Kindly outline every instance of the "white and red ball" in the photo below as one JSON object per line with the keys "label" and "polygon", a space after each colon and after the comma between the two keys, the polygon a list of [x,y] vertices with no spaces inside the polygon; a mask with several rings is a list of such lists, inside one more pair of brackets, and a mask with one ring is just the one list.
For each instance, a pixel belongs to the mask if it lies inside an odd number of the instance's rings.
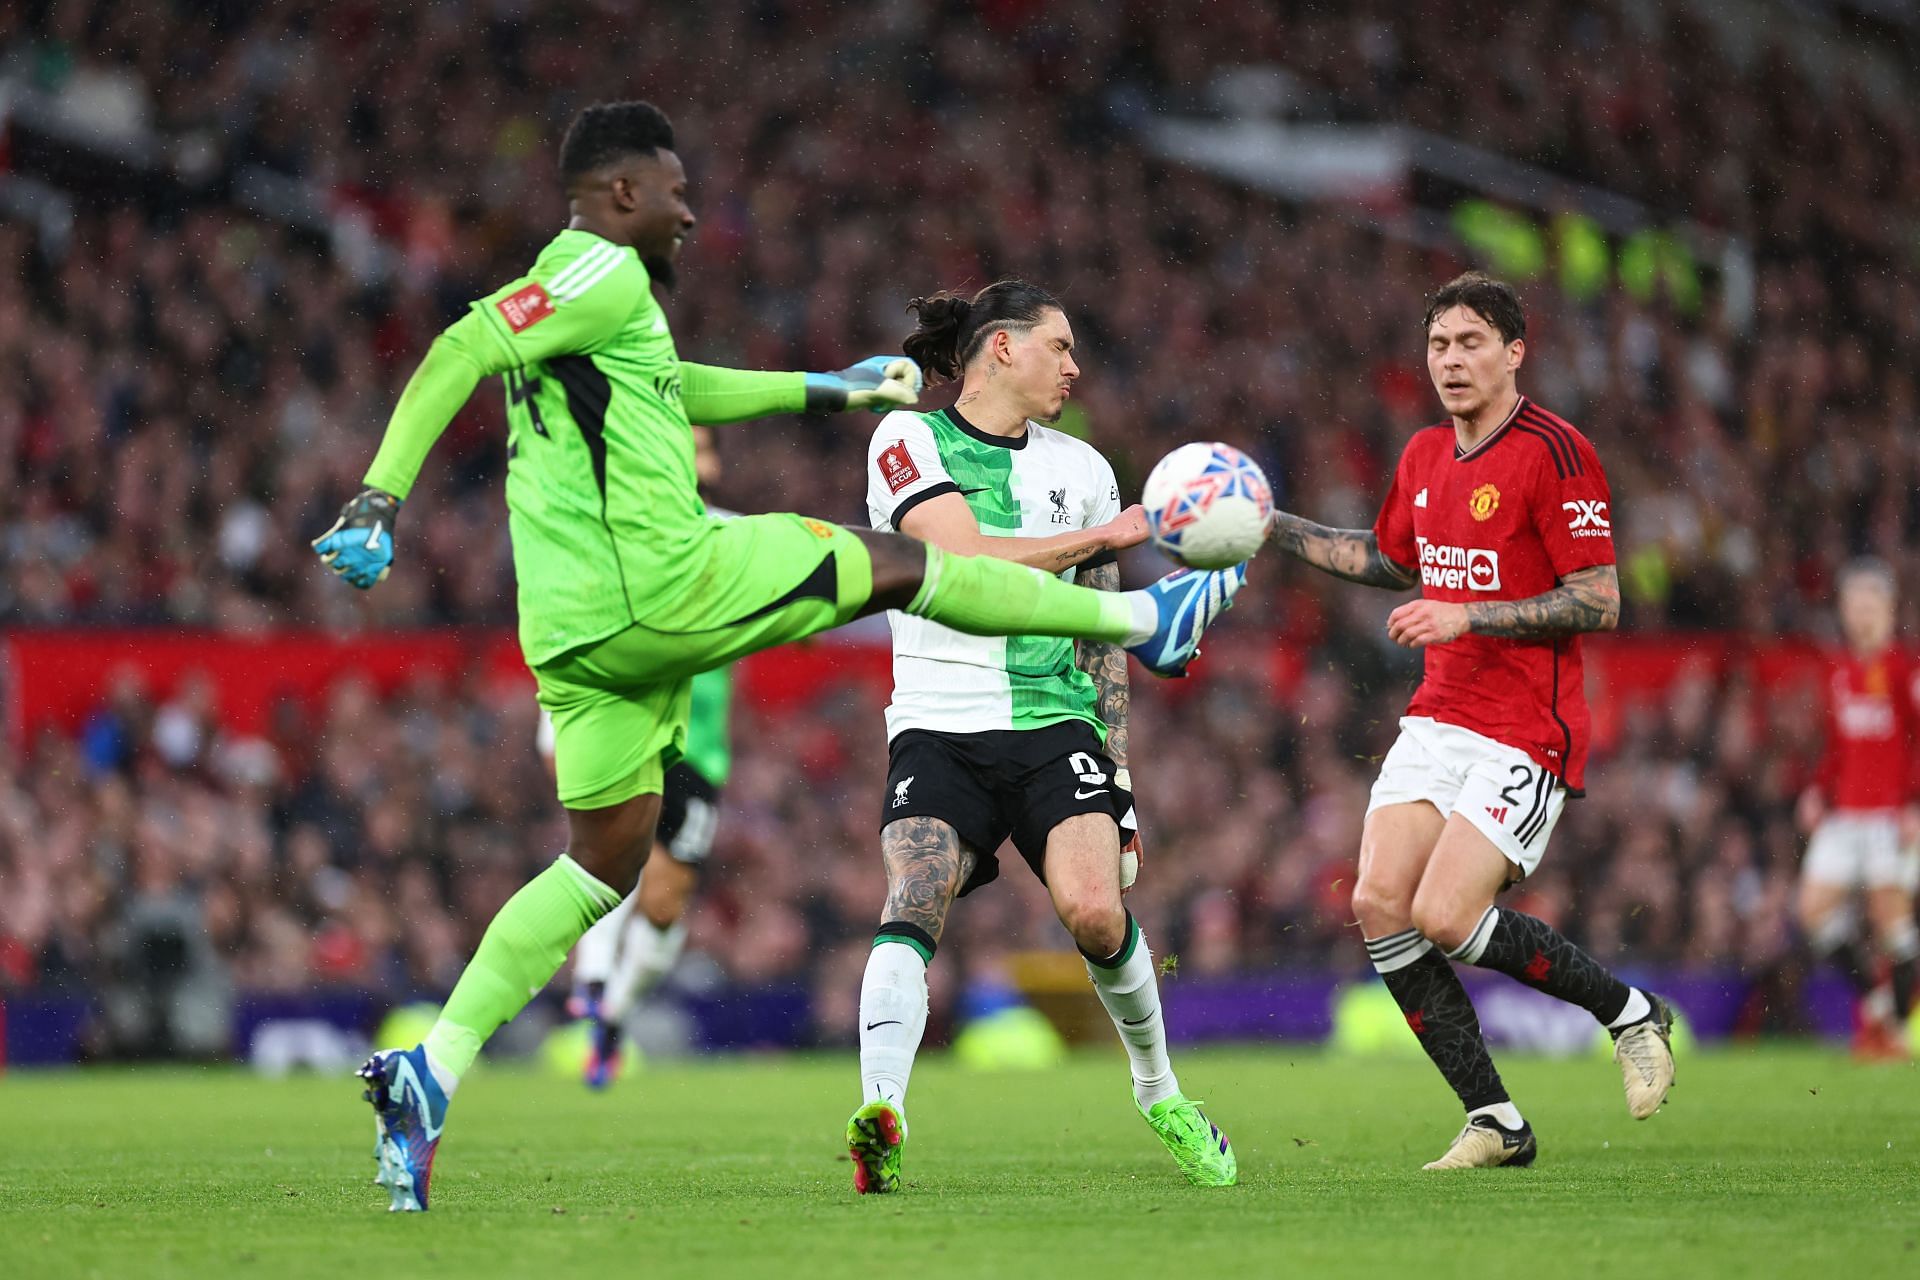
{"label": "white and red ball", "polygon": [[1173,450],[1156,465],[1145,483],[1142,500],[1154,544],[1182,564],[1201,570],[1222,569],[1249,559],[1264,542],[1273,511],[1272,489],[1260,467],[1237,448],[1218,442],[1194,442]]}

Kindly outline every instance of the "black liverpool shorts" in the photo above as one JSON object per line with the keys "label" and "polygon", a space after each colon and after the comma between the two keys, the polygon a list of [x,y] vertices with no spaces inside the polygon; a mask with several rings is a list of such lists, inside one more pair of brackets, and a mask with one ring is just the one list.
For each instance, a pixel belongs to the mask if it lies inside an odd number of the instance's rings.
{"label": "black liverpool shorts", "polygon": [[718,788],[682,761],[671,767],[664,776],[661,809],[656,838],[658,845],[665,848],[674,861],[691,866],[703,865],[711,850],[717,825]]}
{"label": "black liverpool shorts", "polygon": [[959,891],[962,896],[998,878],[997,850],[1008,838],[1042,882],[1048,833],[1064,819],[1087,813],[1105,814],[1119,823],[1132,815],[1132,796],[1115,785],[1115,767],[1094,728],[1085,721],[1071,720],[1036,729],[951,734],[909,728],[890,742],[888,778],[881,809],[881,828],[901,818],[928,817],[947,823],[978,856],[973,873]]}

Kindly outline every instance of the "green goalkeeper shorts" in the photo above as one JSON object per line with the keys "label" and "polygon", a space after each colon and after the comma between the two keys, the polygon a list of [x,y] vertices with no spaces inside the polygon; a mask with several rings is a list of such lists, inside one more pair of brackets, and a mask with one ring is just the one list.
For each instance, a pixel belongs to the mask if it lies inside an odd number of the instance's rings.
{"label": "green goalkeeper shorts", "polygon": [[535,668],[539,704],[551,714],[554,730],[554,759],[560,802],[569,809],[601,809],[662,789],[663,773],[685,752],[691,676],[771,647],[849,622],[871,596],[872,566],[866,547],[847,528],[792,514],[767,514],[723,521],[705,584],[704,616],[671,633],[637,623],[603,640]]}

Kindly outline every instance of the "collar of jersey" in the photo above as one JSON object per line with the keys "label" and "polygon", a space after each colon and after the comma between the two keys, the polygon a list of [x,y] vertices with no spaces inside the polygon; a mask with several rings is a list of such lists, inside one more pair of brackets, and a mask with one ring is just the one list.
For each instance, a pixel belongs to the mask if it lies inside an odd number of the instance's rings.
{"label": "collar of jersey", "polygon": [[1477,456],[1489,449],[1493,444],[1505,435],[1529,403],[1526,395],[1520,395],[1509,415],[1494,431],[1467,451],[1461,451],[1456,440],[1454,455],[1456,461],[1464,461]]}
{"label": "collar of jersey", "polygon": [[1024,449],[1032,436],[1031,423],[1026,431],[1015,437],[1001,436],[985,432],[968,421],[955,406],[942,411],[952,425],[974,439],[996,446],[1011,449]]}

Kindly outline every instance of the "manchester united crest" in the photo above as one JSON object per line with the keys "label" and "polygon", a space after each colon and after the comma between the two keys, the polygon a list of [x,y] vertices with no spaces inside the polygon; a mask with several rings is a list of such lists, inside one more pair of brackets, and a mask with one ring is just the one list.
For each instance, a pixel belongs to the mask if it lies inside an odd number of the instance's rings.
{"label": "manchester united crest", "polygon": [[1500,498],[1499,490],[1491,483],[1486,483],[1474,490],[1469,499],[1469,510],[1475,521],[1484,521],[1490,518],[1498,509]]}

